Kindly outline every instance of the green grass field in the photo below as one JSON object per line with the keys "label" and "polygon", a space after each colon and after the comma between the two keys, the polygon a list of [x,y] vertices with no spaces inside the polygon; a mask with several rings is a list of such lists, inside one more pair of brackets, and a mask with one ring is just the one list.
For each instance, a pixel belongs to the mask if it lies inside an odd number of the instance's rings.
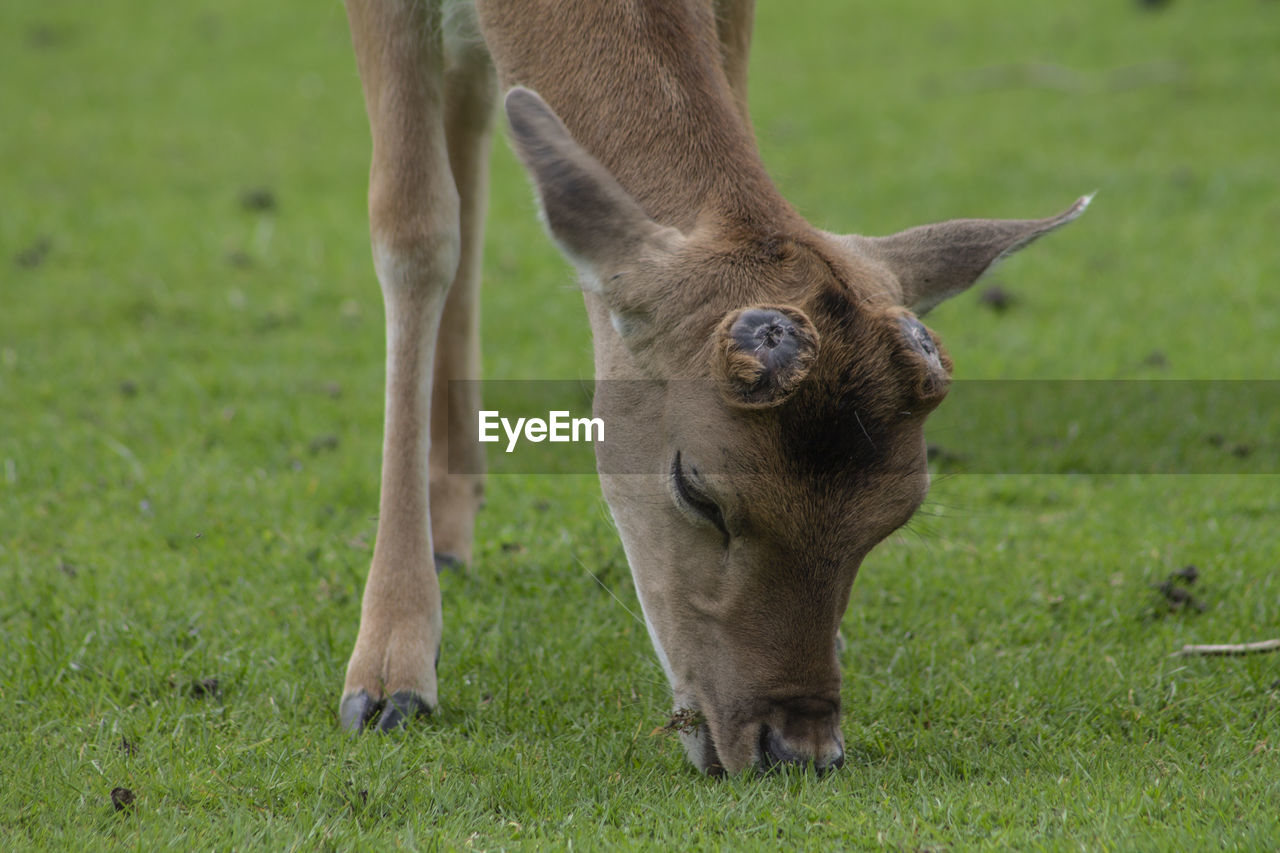
{"label": "green grass field", "polygon": [[[471,569],[442,577],[447,618],[439,713],[400,737],[344,737],[335,713],[375,527],[383,365],[381,305],[369,258],[364,201],[369,139],[341,3],[15,1],[0,5],[0,827],[0,848],[109,849],[673,848],[1263,850],[1280,848],[1280,657],[1170,658],[1183,643],[1242,642],[1280,636],[1280,477],[1273,462],[1257,474],[939,476],[922,514],[865,561],[844,625],[847,767],[822,779],[804,773],[710,781],[687,767],[675,737],[659,733],[670,697],[642,625],[624,558],[592,476],[494,476]],[[1003,313],[972,292],[930,315],[965,379],[1280,379],[1280,4],[1248,0],[1149,7],[1135,2],[825,2],[822,9],[765,1],[759,10],[751,96],[763,155],[786,194],[817,226],[875,234],[954,216],[1041,216],[1099,189],[1087,216],[1000,268],[990,280],[1015,298]],[[527,181],[500,141],[486,251],[486,376],[495,379],[576,379],[591,376],[588,327],[569,271],[537,224]],[[1195,607],[1171,608],[1154,586],[1188,563],[1199,567]],[[1276,435],[1226,436],[1224,454],[1245,440],[1275,449]],[[112,789],[129,788],[134,804],[116,812]],[[932,439],[963,455],[950,431]]]}

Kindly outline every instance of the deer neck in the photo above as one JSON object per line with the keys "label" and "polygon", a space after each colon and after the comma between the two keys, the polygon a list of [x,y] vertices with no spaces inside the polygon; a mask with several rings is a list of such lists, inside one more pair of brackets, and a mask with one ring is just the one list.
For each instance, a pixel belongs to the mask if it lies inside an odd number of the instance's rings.
{"label": "deer neck", "polygon": [[554,4],[479,1],[477,5],[484,34],[504,87],[522,85],[537,91],[562,119],[577,141],[607,168],[655,221],[687,231],[708,214],[732,226],[755,232],[774,233],[804,227],[798,216],[776,189],[761,163],[747,120],[738,111],[723,70],[710,5],[675,0],[570,0]]}

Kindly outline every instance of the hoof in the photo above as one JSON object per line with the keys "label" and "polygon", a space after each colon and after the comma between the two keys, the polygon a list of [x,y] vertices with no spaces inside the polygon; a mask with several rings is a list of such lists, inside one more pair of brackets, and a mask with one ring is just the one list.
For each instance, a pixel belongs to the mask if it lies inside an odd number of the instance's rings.
{"label": "hoof", "polygon": [[435,552],[433,555],[437,573],[448,571],[460,570],[464,564],[463,560],[452,554],[441,552]]}
{"label": "hoof", "polygon": [[431,712],[431,708],[419,697],[414,692],[405,690],[393,694],[387,702],[378,725],[379,730],[383,732],[390,732],[405,726],[409,720],[419,716],[428,716]]}
{"label": "hoof", "polygon": [[410,719],[420,716],[428,716],[432,708],[413,691],[399,691],[386,700],[374,699],[364,689],[343,698],[340,707],[340,726],[353,734],[364,731],[381,712],[376,728],[382,732],[391,732],[404,727]]}
{"label": "hoof", "polygon": [[369,722],[376,716],[382,705],[380,701],[374,700],[364,689],[343,698],[340,705],[340,724],[342,728],[354,734],[362,731]]}

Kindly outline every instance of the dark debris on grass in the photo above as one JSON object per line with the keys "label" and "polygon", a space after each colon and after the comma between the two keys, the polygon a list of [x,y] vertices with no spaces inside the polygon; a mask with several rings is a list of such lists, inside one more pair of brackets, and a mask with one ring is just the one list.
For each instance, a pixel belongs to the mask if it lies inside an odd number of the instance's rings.
{"label": "dark debris on grass", "polygon": [[963,466],[968,457],[962,453],[954,451],[937,444],[929,443],[926,449],[926,455],[928,462],[936,465],[943,470],[952,470]]}
{"label": "dark debris on grass", "polygon": [[336,450],[340,442],[338,436],[333,434],[326,434],[315,437],[308,443],[308,451],[310,455],[314,456],[323,452]]}
{"label": "dark debris on grass", "polygon": [[193,698],[202,699],[216,699],[220,697],[221,693],[221,687],[218,679],[213,677],[208,677],[195,680],[188,685],[188,692]]}
{"label": "dark debris on grass", "polygon": [[225,258],[226,262],[231,266],[238,269],[248,269],[254,266],[254,260],[250,254],[242,250],[235,250],[226,253]]}
{"label": "dark debris on grass", "polygon": [[26,35],[26,43],[31,49],[44,50],[64,47],[70,44],[75,34],[75,30],[69,26],[50,24],[36,24],[28,29]]}
{"label": "dark debris on grass", "polygon": [[1142,361],[1143,366],[1162,370],[1167,368],[1169,364],[1168,358],[1164,351],[1158,349],[1152,351],[1145,356]]}
{"label": "dark debris on grass", "polygon": [[1166,580],[1153,586],[1160,595],[1166,612],[1188,611],[1199,613],[1204,612],[1207,608],[1203,602],[1192,595],[1188,587],[1196,583],[1200,576],[1200,570],[1194,565],[1188,565],[1170,573]]}
{"label": "dark debris on grass", "polygon": [[52,242],[48,237],[43,236],[35,240],[31,245],[17,253],[13,259],[14,266],[25,269],[33,269],[40,266],[47,258],[52,248]]}
{"label": "dark debris on grass", "polygon": [[243,210],[251,212],[271,212],[276,210],[278,205],[277,199],[273,191],[266,187],[250,187],[241,191],[239,198],[240,205]]}
{"label": "dark debris on grass", "polygon": [[128,788],[122,786],[113,788],[110,793],[110,797],[113,807],[116,812],[124,812],[131,811],[136,799],[134,792]]}
{"label": "dark debris on grass", "polygon": [[999,285],[993,285],[984,289],[979,296],[979,303],[998,314],[1003,314],[1018,301],[1015,295]]}
{"label": "dark debris on grass", "polygon": [[1245,459],[1252,455],[1255,449],[1254,445],[1244,442],[1231,442],[1221,433],[1211,433],[1205,437],[1206,443],[1215,448],[1221,449],[1240,459]]}

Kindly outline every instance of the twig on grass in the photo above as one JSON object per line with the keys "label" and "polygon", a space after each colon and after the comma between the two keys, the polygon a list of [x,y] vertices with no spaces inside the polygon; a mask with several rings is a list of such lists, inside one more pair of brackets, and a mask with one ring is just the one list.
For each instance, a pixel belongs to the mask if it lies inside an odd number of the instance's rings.
{"label": "twig on grass", "polygon": [[1274,639],[1263,641],[1240,644],[1185,645],[1171,656],[1217,656],[1240,655],[1280,651],[1280,639]]}

